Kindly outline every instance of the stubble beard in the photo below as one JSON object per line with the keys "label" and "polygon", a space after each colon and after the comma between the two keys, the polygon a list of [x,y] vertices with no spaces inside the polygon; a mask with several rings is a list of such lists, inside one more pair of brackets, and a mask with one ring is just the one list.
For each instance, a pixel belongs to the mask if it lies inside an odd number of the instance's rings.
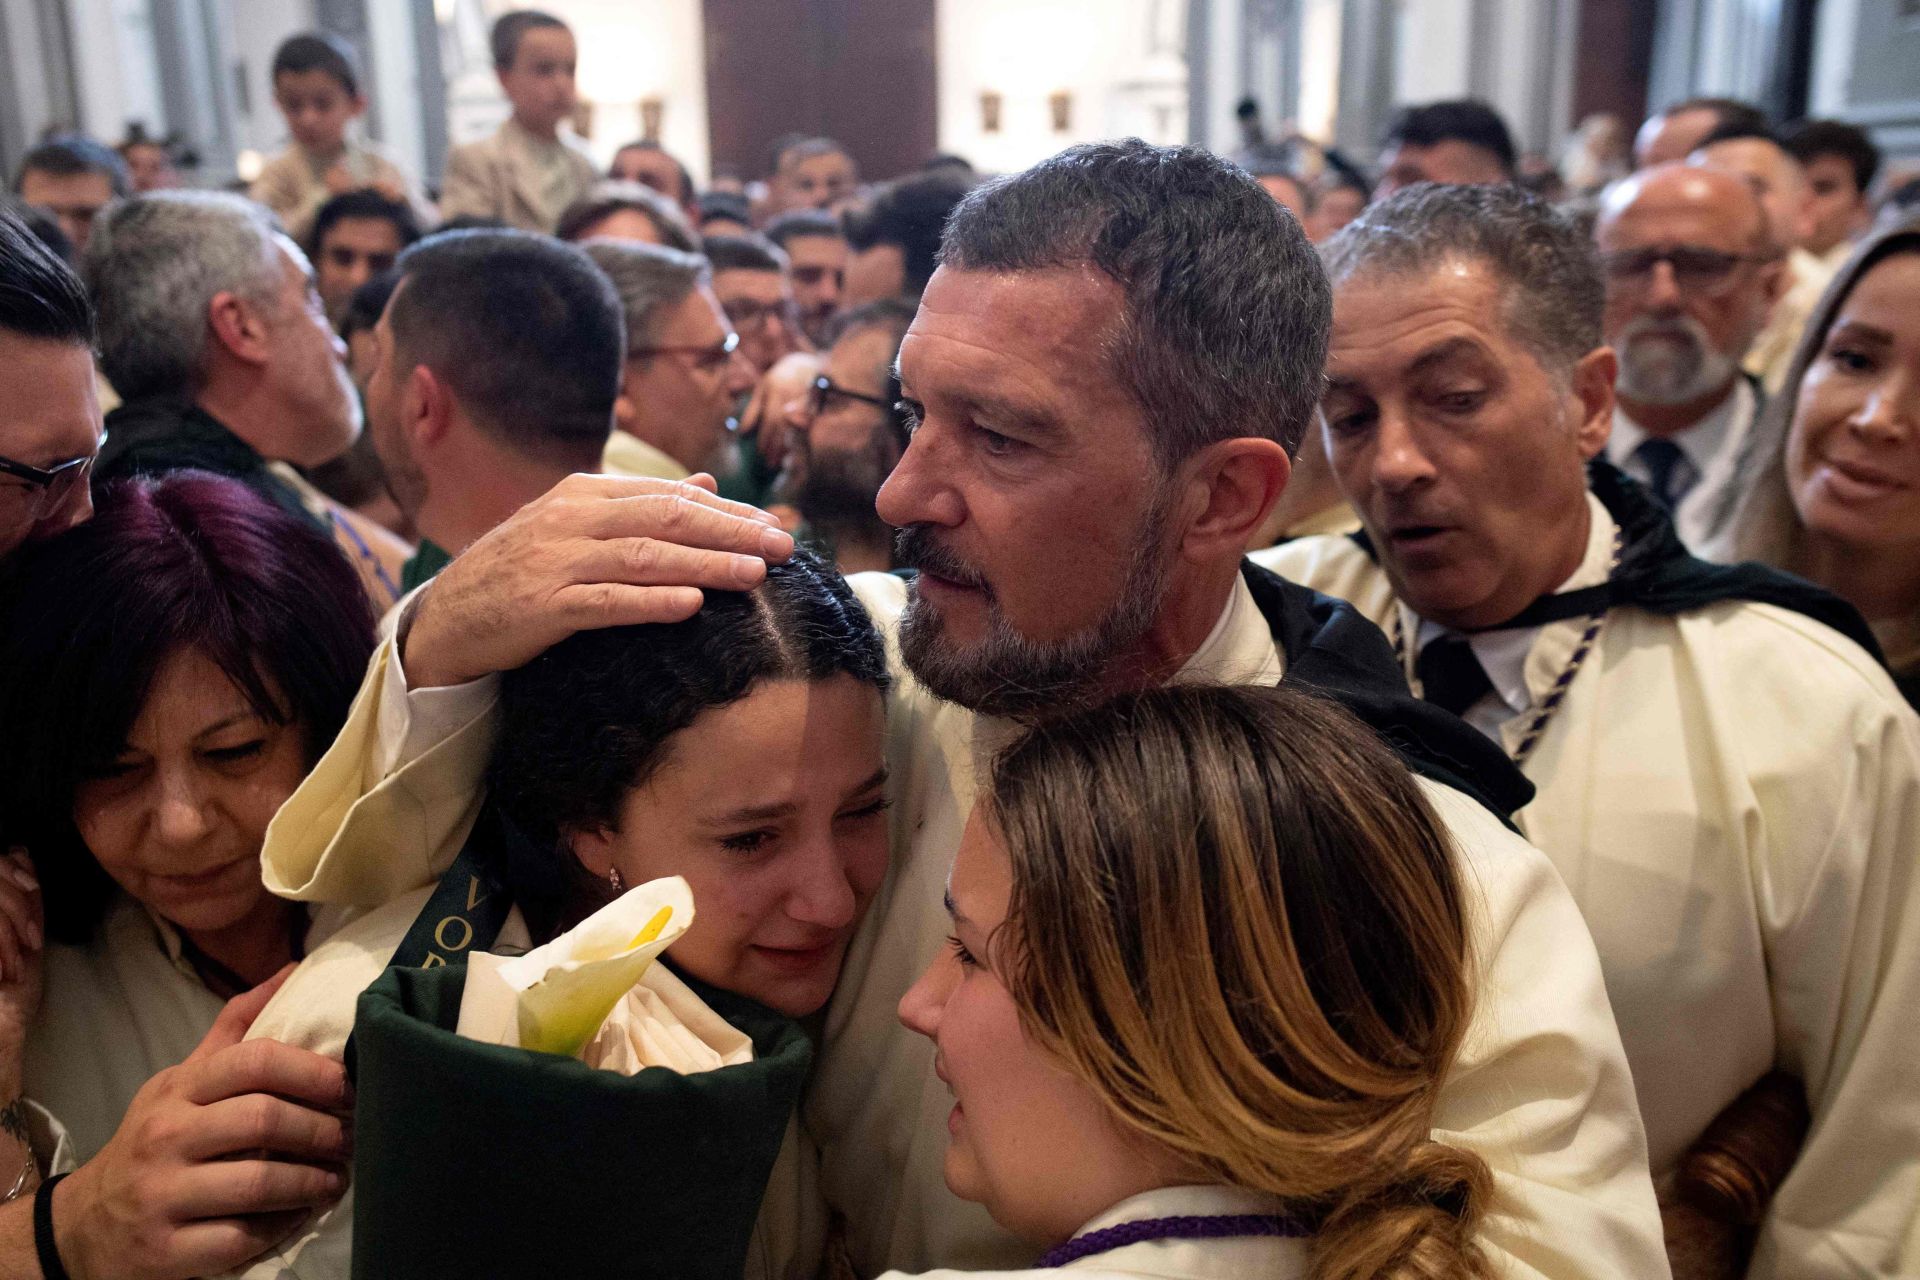
{"label": "stubble beard", "polygon": [[964,650],[948,641],[939,611],[912,585],[898,635],[903,659],[917,680],[932,694],[976,713],[1033,723],[1095,706],[1113,692],[1111,680],[1117,661],[1136,649],[1160,614],[1172,577],[1173,555],[1165,540],[1165,506],[1157,501],[1144,517],[1120,593],[1106,613],[1092,626],[1064,639],[1041,642],[1019,634],[1001,609],[992,589],[960,560],[934,542],[924,525],[900,530],[895,560],[980,589],[986,599],[989,631],[984,640]]}

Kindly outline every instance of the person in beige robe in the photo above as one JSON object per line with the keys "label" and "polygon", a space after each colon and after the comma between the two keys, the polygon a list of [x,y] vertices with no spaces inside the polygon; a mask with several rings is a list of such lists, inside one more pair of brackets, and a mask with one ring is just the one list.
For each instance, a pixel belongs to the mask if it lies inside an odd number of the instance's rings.
{"label": "person in beige robe", "polygon": [[[1257,563],[1354,604],[1389,635],[1413,687],[1459,713],[1520,762],[1539,790],[1517,821],[1560,870],[1593,932],[1639,1095],[1655,1180],[1676,1230],[1675,1274],[1726,1274],[1682,1268],[1698,1226],[1677,1192],[1682,1161],[1710,1123],[1761,1077],[1779,1068],[1803,1082],[1813,1121],[1803,1150],[1772,1194],[1749,1277],[1844,1277],[1913,1275],[1920,1206],[1920,1086],[1908,1009],[1920,998],[1920,726],[1871,652],[1865,627],[1841,601],[1767,570],[1718,568],[1690,558],[1647,494],[1603,462],[1587,472],[1610,427],[1613,352],[1600,344],[1599,283],[1574,227],[1516,195],[1434,192],[1385,203],[1328,248],[1336,316],[1322,420],[1332,468],[1365,522],[1367,539],[1315,537],[1254,555]],[[1479,676],[1465,685],[1440,651],[1464,643]],[[1464,411],[1444,397],[1474,395]]]}
{"label": "person in beige robe", "polygon": [[[493,679],[575,628],[641,619],[680,605],[683,583],[724,584],[740,553],[783,557],[791,543],[751,510],[655,482],[576,476],[467,550],[423,594],[371,666],[348,729],[272,825],[265,875],[274,891],[339,912],[368,911],[433,879],[473,821],[492,727]],[[1023,612],[1067,608],[1082,628],[1132,591],[1102,530],[1129,528],[1150,505],[1149,417],[1110,371],[1105,343],[1122,302],[1098,272],[997,271],[966,257],[964,218],[948,224],[947,256],[901,349],[902,397],[926,410],[878,508],[897,527],[918,527],[939,513],[921,507],[964,485],[978,504],[1025,513],[970,544]],[[1467,793],[1433,781],[1425,788],[1454,838],[1474,897],[1477,1012],[1458,1067],[1438,1098],[1437,1131],[1488,1160],[1499,1194],[1480,1236],[1503,1276],[1659,1276],[1666,1273],[1640,1121],[1594,953],[1570,896],[1546,859]],[[1313,399],[1326,320],[1325,283],[1310,245],[1246,176],[1206,154],[1129,143],[1077,149],[967,207],[990,219],[1004,200],[1036,200],[1059,215],[1033,219],[1030,232],[1052,235],[1090,215],[1071,175],[1086,165],[1139,201],[1180,243],[1205,243],[1257,319],[1300,346],[1285,364],[1239,309],[1222,342],[1269,416],[1259,427],[1219,422],[1202,486],[1214,499],[1183,508],[1183,570],[1156,620],[1176,646],[1157,678],[1276,681],[1350,645],[1354,670],[1376,671],[1385,650],[1377,632],[1284,585],[1268,582],[1270,618],[1241,574],[1241,550],[1269,510]],[[988,699],[979,715],[929,689],[921,661],[897,662],[889,716],[895,866],[853,944],[829,1016],[805,1120],[821,1147],[827,1200],[847,1217],[850,1255],[859,1270],[1024,1264],[1032,1253],[946,1190],[940,1174],[944,1105],[930,1049],[896,1024],[898,998],[946,938],[941,892],[984,758],[1020,727]],[[1037,492],[999,475],[1008,441],[973,437],[953,404],[1001,405],[1038,395],[1070,463],[1043,467]],[[899,654],[924,586],[876,573],[854,578],[855,590]],[[1177,181],[1210,196],[1175,200],[1163,184]],[[1067,600],[1070,592],[1103,580],[1106,595]],[[963,342],[938,339],[961,316]],[[639,551],[608,558],[608,539]]]}

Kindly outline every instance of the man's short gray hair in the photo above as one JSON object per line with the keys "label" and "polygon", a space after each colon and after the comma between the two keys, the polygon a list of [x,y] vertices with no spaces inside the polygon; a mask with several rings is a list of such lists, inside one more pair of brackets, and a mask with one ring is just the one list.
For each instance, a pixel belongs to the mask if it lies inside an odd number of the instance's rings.
{"label": "man's short gray hair", "polygon": [[611,281],[624,311],[629,351],[655,343],[664,313],[690,295],[695,289],[710,282],[711,268],[703,256],[656,245],[609,239],[588,240],[582,248]]}
{"label": "man's short gray hair", "polygon": [[98,311],[100,362],[105,375],[124,399],[197,390],[206,375],[210,305],[216,294],[229,291],[263,308],[272,308],[285,282],[276,250],[277,222],[267,209],[235,194],[165,190],[110,206],[93,228],[85,259],[85,275]]}
{"label": "man's short gray hair", "polygon": [[1602,344],[1605,289],[1592,241],[1578,221],[1514,185],[1459,186],[1424,183],[1403,190],[1371,206],[1321,247],[1328,274],[1336,288],[1347,279],[1364,275],[1408,276],[1429,272],[1447,262],[1463,259],[1487,264],[1500,282],[1508,332],[1527,346],[1550,370],[1563,375],[1580,359]]}
{"label": "man's short gray hair", "polygon": [[1259,437],[1275,440],[1295,455],[1320,397],[1331,312],[1327,279],[1301,228],[1242,169],[1197,147],[1160,147],[1131,139],[1074,146],[1021,173],[985,183],[966,196],[947,221],[939,261],[948,270],[1029,272],[1091,264],[1123,288],[1125,302],[1110,340],[1116,374],[1139,405],[1160,466],[1169,470],[1202,448],[1230,438]]}

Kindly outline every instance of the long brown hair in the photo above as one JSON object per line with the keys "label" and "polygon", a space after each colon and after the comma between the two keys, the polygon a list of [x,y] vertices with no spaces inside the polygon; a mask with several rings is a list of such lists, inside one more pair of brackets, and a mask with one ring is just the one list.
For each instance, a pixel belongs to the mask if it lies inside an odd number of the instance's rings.
{"label": "long brown hair", "polygon": [[[1920,220],[1909,220],[1868,237],[1837,272],[1803,330],[1783,385],[1770,399],[1756,426],[1764,459],[1733,516],[1731,550],[1736,558],[1759,560],[1791,572],[1804,573],[1804,526],[1792,501],[1785,468],[1789,439],[1805,375],[1824,347],[1829,332],[1851,292],[1870,270],[1893,256],[1920,252]],[[1902,644],[1889,642],[1889,658],[1897,667],[1914,654],[1897,652]],[[1920,615],[1910,620],[1907,630],[1920,635]],[[1883,635],[1883,643],[1896,638]]]}
{"label": "long brown hair", "polygon": [[1009,919],[993,945],[1029,1033],[1103,1097],[1122,1126],[1180,1154],[1207,1178],[1276,1195],[1316,1221],[1315,1277],[1463,1278],[1487,1273],[1472,1233],[1491,1192],[1491,1175],[1479,1157],[1430,1140],[1433,1103],[1470,1019],[1468,915],[1449,840],[1407,770],[1379,740],[1337,705],[1293,689],[1182,687],[1137,693],[1040,727],[997,761],[983,811],[1010,853],[1013,886]]}

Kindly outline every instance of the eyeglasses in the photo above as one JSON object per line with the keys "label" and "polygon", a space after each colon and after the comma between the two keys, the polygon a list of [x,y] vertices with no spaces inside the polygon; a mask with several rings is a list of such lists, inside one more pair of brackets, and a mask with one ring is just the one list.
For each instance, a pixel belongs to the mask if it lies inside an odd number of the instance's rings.
{"label": "eyeglasses", "polygon": [[790,329],[797,327],[794,308],[785,302],[769,304],[738,299],[725,307],[727,318],[741,334],[757,333],[763,331],[771,321],[778,319]]}
{"label": "eyeglasses", "polygon": [[1672,272],[1675,285],[1680,291],[1710,297],[1725,294],[1737,281],[1737,269],[1745,265],[1770,263],[1778,259],[1772,254],[1751,255],[1733,254],[1697,246],[1679,245],[1623,250],[1601,254],[1600,262],[1611,283],[1618,288],[1640,290],[1649,286],[1656,264],[1666,262]]}
{"label": "eyeglasses", "polygon": [[740,344],[740,335],[737,331],[728,333],[720,343],[706,346],[683,345],[642,347],[632,348],[628,353],[631,358],[678,354],[691,355],[695,367],[704,370],[714,369],[726,363],[737,350]]}
{"label": "eyeglasses", "polygon": [[823,374],[815,379],[811,385],[808,407],[810,416],[816,417],[824,413],[830,402],[835,398],[851,400],[876,406],[889,411],[894,408],[894,401],[886,397],[866,394],[853,391],[836,384],[827,375]]}
{"label": "eyeglasses", "polygon": [[[21,485],[0,485],[0,500],[14,507],[13,518],[36,521],[59,509],[76,490],[88,484],[98,453],[97,445],[93,453],[42,468],[0,456],[0,473],[25,482]],[[107,435],[102,432],[99,445],[104,446]]]}

